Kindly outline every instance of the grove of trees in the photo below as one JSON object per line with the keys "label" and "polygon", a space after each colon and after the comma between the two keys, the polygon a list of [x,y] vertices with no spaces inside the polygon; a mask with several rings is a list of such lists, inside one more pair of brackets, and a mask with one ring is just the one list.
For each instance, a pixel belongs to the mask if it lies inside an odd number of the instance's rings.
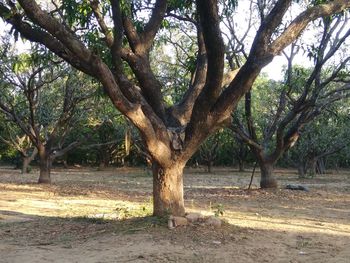
{"label": "grove of trees", "polygon": [[[245,158],[257,161],[261,169],[261,188],[273,188],[278,186],[273,174],[273,168],[280,159],[293,160],[292,155],[283,157],[292,146],[304,143],[312,129],[323,130],[323,121],[341,130],[341,123],[349,118],[349,107],[345,105],[349,93],[349,55],[346,50],[350,26],[348,22],[349,0],[319,1],[249,1],[219,0],[175,1],[157,0],[153,1],[83,0],[45,1],[20,0],[16,1],[0,1],[0,17],[13,28],[1,46],[0,95],[0,117],[9,123],[1,124],[1,140],[20,151],[16,145],[22,144],[27,156],[37,150],[40,162],[40,182],[50,182],[50,167],[54,159],[69,155],[68,151],[87,142],[85,150],[94,145],[101,148],[100,159],[107,165],[119,148],[105,147],[123,143],[122,162],[136,152],[149,160],[152,164],[154,215],[181,215],[185,213],[183,186],[183,168],[194,156],[207,162],[209,171],[214,161],[223,158],[223,150],[230,146],[231,161],[235,154],[240,156],[241,166]],[[268,79],[259,73],[276,57],[282,54],[286,57],[287,63],[283,79],[279,81]],[[11,41],[20,37],[32,43],[29,55],[11,50]],[[247,24],[234,19],[241,5],[248,6]],[[311,60],[310,66],[296,65],[295,58],[300,51]],[[311,30],[317,40],[314,44],[304,40],[304,30]],[[349,144],[336,145],[333,153],[344,150]],[[323,156],[315,150],[312,159],[321,160]],[[250,148],[252,155],[247,155],[242,141]],[[131,140],[135,141],[130,153]]]}

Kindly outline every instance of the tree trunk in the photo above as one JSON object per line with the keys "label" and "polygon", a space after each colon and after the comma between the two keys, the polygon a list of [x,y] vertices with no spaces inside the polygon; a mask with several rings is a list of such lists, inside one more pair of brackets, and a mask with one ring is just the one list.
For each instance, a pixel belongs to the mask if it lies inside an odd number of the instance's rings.
{"label": "tree trunk", "polygon": [[305,166],[305,164],[301,162],[302,163],[299,163],[297,168],[298,170],[298,177],[301,178],[305,178],[306,171]]}
{"label": "tree trunk", "polygon": [[319,158],[318,160],[317,158],[316,169],[317,174],[326,174],[326,167],[325,163],[324,158]]}
{"label": "tree trunk", "polygon": [[62,164],[63,162],[63,165],[64,169],[68,169],[69,168],[68,161],[68,154],[64,154]]}
{"label": "tree trunk", "polygon": [[274,169],[273,164],[261,161],[260,163],[259,161],[260,170],[261,172],[260,187],[264,189],[269,188],[277,188],[278,186],[277,180],[274,178],[273,171]]}
{"label": "tree trunk", "polygon": [[105,169],[106,167],[105,162],[104,161],[100,161],[98,168],[99,171],[101,171]]}
{"label": "tree trunk", "polygon": [[64,169],[68,169],[69,168],[68,163],[66,159],[63,159],[63,165]]}
{"label": "tree trunk", "polygon": [[317,159],[315,158],[311,158],[309,161],[308,173],[309,177],[313,178],[316,174],[317,164]]}
{"label": "tree trunk", "polygon": [[21,170],[22,174],[28,173],[29,171],[29,164],[34,160],[37,155],[38,151],[36,147],[35,147],[31,153],[30,155],[26,154],[21,154],[23,158],[22,159],[22,166]]}
{"label": "tree trunk", "polygon": [[103,170],[107,167],[109,166],[110,160],[110,153],[109,153],[107,148],[106,147],[102,147],[100,150],[100,153],[99,158],[100,156],[99,165],[99,170]]}
{"label": "tree trunk", "polygon": [[21,173],[24,174],[28,173],[29,171],[29,165],[32,160],[31,159],[29,156],[26,156],[22,158],[22,164]]}
{"label": "tree trunk", "polygon": [[51,162],[49,154],[46,153],[46,151],[42,152],[39,152],[40,160],[40,173],[38,183],[42,183],[49,184],[51,183],[50,170],[51,172]]}
{"label": "tree trunk", "polygon": [[163,216],[170,215],[183,216],[185,213],[183,191],[183,173],[184,165],[177,163],[173,163],[167,167],[161,167],[157,164],[155,162],[152,166],[153,176],[153,200],[154,198],[153,207],[153,214],[156,216]]}
{"label": "tree trunk", "polygon": [[240,159],[238,161],[239,168],[239,172],[244,172],[245,170],[244,161]]}
{"label": "tree trunk", "polygon": [[208,173],[212,173],[212,171],[213,161],[207,161],[207,169]]}

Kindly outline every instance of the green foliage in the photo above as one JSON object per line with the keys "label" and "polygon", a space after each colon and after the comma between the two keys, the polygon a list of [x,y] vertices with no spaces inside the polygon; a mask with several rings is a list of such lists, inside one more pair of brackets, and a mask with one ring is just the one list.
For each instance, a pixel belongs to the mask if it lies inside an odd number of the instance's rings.
{"label": "green foliage", "polygon": [[239,0],[221,0],[222,11],[224,15],[228,17],[233,15],[238,5]]}
{"label": "green foliage", "polygon": [[225,209],[223,204],[218,204],[213,207],[215,209],[214,211],[214,215],[215,217],[219,217],[224,215]]}
{"label": "green foliage", "polygon": [[[120,165],[128,158],[130,162],[140,163],[140,159],[133,146],[129,157],[125,157],[125,146],[124,139],[125,131],[130,128],[128,122],[118,113],[107,99],[101,87],[92,80],[76,72],[72,71],[62,64],[55,66],[50,70],[45,70],[41,76],[42,80],[47,80],[53,77],[56,70],[62,71],[64,76],[53,83],[44,85],[44,89],[40,94],[40,102],[36,108],[37,118],[43,129],[41,136],[43,138],[54,129],[54,124],[58,121],[64,101],[65,93],[70,86],[74,86],[73,94],[70,99],[76,99],[81,94],[91,91],[89,87],[97,90],[94,100],[77,109],[77,115],[70,121],[74,126],[73,130],[64,142],[68,143],[91,133],[90,143],[101,146],[93,147],[84,146],[68,156],[72,163],[96,163],[105,158],[104,154],[109,153],[109,163]],[[196,30],[194,25],[189,22],[179,21],[169,16],[162,21],[161,29],[158,33],[150,55],[153,71],[163,86],[164,99],[169,106],[179,102],[190,85],[195,72],[197,60]],[[111,53],[104,42],[103,35],[94,16],[90,0],[65,0],[57,2],[63,3],[52,14],[63,23],[67,24],[83,42],[87,46],[95,53],[100,56],[107,65],[113,68]],[[279,102],[279,95],[288,88],[285,84],[269,80],[264,75],[255,82],[252,94],[254,123],[257,127],[257,134],[259,141],[263,139],[266,128],[270,125]],[[22,54],[12,57],[12,69],[15,74],[26,75],[34,66],[47,65],[52,62],[53,56],[49,57],[47,49],[36,46],[30,54]],[[142,32],[154,6],[155,1],[136,0],[121,0],[121,11],[130,18],[138,32]],[[208,139],[203,145],[211,145],[215,141],[219,141],[216,164],[231,165],[233,153],[237,144],[230,131],[222,130]],[[1,82],[1,97],[7,99],[13,104],[18,115],[27,119],[28,114],[26,98],[18,88],[10,88],[8,84]],[[187,19],[197,21],[194,1],[184,0],[169,0],[167,11]],[[300,66],[295,66],[292,71],[292,79],[293,87],[289,95],[291,99],[297,99],[303,90],[311,70]],[[220,14],[227,17],[233,16],[239,3],[237,0],[220,0]],[[101,13],[112,33],[111,2],[106,0],[100,0]],[[319,54],[320,49],[317,43],[304,44],[304,49],[310,59],[315,59]],[[127,63],[123,61],[123,67],[125,75],[136,84],[139,84]],[[234,117],[244,121],[244,104],[240,103]],[[318,5],[328,2],[324,0],[314,0],[307,2],[311,5]],[[263,144],[269,152],[274,147],[272,140]],[[345,70],[340,70],[339,78],[346,78],[350,74]],[[5,148],[1,152],[3,157],[7,150],[10,157],[15,151]],[[127,38],[123,37],[123,45],[129,48]],[[332,16],[324,20],[326,24],[332,23]],[[239,60],[244,56],[236,54],[235,58]],[[136,132],[132,129],[133,137],[137,138]],[[287,110],[282,113],[282,117],[288,114]],[[112,141],[117,142],[104,145]],[[59,16],[62,11],[63,18]]]}
{"label": "green foliage", "polygon": [[187,0],[170,0],[168,4],[170,10],[178,11],[182,12],[187,10],[191,8],[193,4],[193,1]]}
{"label": "green foliage", "polygon": [[62,7],[64,11],[65,18],[69,25],[72,26],[89,27],[91,22],[92,12],[92,10],[90,6],[90,1],[86,0],[82,0],[78,1],[74,0],[65,0],[63,1],[62,2]]}
{"label": "green foliage", "polygon": [[350,165],[348,157],[350,156],[350,120],[348,114],[343,112],[343,107],[341,103],[337,105],[334,105],[333,109],[322,115],[314,121],[306,125],[302,131],[300,138],[296,144],[287,155],[288,159],[292,161],[291,164],[295,164],[304,166],[305,172],[313,176],[314,174],[313,167],[310,167],[312,161],[322,157],[325,162],[326,168],[333,168],[337,166],[343,167],[347,167]]}

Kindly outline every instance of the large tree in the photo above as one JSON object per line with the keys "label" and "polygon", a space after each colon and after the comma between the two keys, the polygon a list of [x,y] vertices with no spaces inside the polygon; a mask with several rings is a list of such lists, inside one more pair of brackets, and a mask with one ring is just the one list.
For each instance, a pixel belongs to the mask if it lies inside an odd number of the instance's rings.
{"label": "large tree", "polygon": [[[350,7],[349,0],[337,0],[314,6],[310,6],[296,17],[281,33],[274,35],[293,0],[278,0],[270,11],[264,18],[257,32],[247,59],[235,77],[226,88],[222,89],[225,50],[220,29],[220,20],[217,0],[199,1],[173,1],[160,0],[152,1],[60,1],[51,1],[52,5],[39,5],[35,0],[18,0],[15,5],[11,0],[6,4],[0,1],[0,16],[9,23],[25,38],[43,45],[78,69],[96,78],[103,86],[115,107],[137,127],[152,159],[154,179],[154,215],[164,215],[168,213],[181,215],[185,213],[183,194],[183,167],[207,136],[230,121],[230,117],[238,102],[251,87],[262,68],[272,61],[275,56],[296,39],[310,22],[318,18],[340,12]],[[165,18],[171,15],[175,17],[181,16],[182,21],[194,20],[197,31],[197,44],[198,48],[196,64],[195,79],[190,84],[181,101],[174,105],[167,105],[163,97],[161,84],[151,69],[150,54],[157,33],[164,24]],[[126,74],[131,70],[137,81],[132,81]],[[91,38],[95,34],[98,45],[91,44]],[[99,45],[107,47],[100,52]],[[106,49],[111,56],[107,56]]]}

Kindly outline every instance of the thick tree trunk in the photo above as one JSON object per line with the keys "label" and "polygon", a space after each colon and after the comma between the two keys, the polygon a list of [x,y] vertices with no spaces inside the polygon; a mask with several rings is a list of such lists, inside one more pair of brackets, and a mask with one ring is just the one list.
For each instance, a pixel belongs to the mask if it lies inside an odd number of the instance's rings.
{"label": "thick tree trunk", "polygon": [[152,164],[153,176],[153,200],[154,198],[153,207],[153,214],[156,216],[163,216],[170,215],[183,216],[185,213],[184,201],[183,192],[183,173],[184,165],[177,163],[173,163],[168,167],[161,167],[157,164]]}
{"label": "thick tree trunk", "polygon": [[39,153],[40,159],[40,173],[38,183],[42,183],[49,184],[51,183],[50,170],[51,172],[51,162],[49,154],[48,154],[45,152],[41,152]]}
{"label": "thick tree trunk", "polygon": [[273,164],[261,161],[259,163],[261,174],[260,187],[264,189],[269,188],[277,188],[278,186],[277,180],[274,178],[273,171],[274,169]]}

